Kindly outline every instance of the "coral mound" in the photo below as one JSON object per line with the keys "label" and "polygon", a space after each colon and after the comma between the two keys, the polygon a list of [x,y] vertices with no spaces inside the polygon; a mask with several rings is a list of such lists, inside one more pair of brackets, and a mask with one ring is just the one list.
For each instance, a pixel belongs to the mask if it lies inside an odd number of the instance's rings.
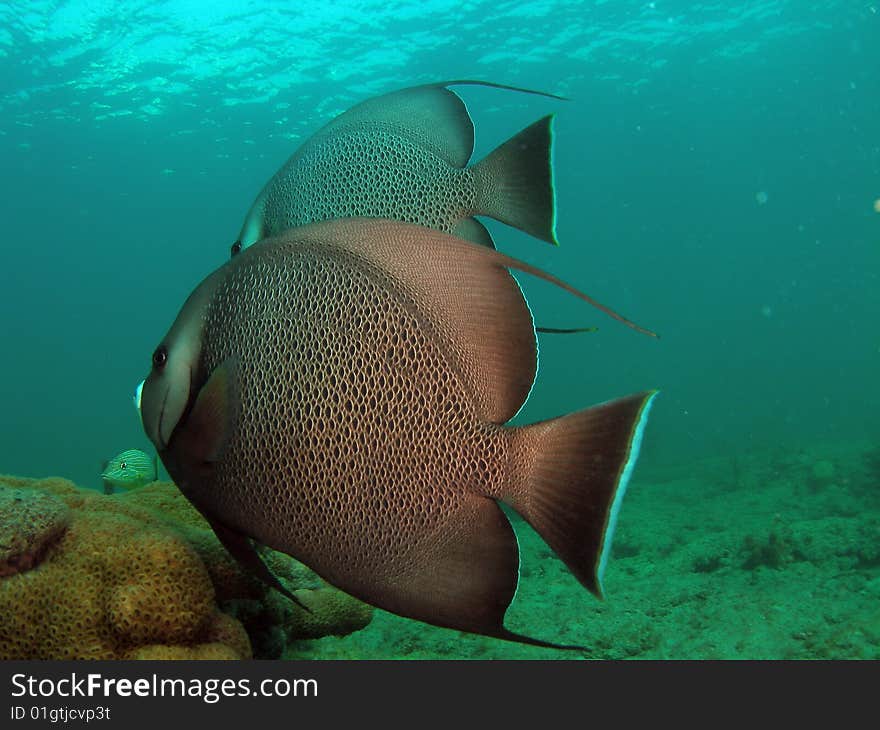
{"label": "coral mound", "polygon": [[67,528],[70,521],[70,511],[65,503],[49,494],[18,488],[7,488],[0,491],[0,578],[28,570],[39,562],[47,548],[61,536]]}
{"label": "coral mound", "polygon": [[29,480],[0,476],[0,601],[0,659],[232,659],[280,656],[290,641],[332,634],[342,635],[366,626],[372,616],[369,607],[321,583],[313,574],[288,556],[266,551],[267,564],[314,609],[315,615],[304,620],[300,609],[241,570],[221,546],[207,524],[171,483],[156,483],[128,493],[109,496],[81,488],[63,479]]}

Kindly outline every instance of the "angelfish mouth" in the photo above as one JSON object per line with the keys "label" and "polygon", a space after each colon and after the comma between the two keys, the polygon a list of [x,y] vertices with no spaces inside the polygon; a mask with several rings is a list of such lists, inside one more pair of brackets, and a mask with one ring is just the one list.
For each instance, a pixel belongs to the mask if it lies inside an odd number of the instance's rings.
{"label": "angelfish mouth", "polygon": [[138,385],[133,396],[133,402],[135,407],[140,414],[141,411],[142,393],[145,382],[143,379]]}

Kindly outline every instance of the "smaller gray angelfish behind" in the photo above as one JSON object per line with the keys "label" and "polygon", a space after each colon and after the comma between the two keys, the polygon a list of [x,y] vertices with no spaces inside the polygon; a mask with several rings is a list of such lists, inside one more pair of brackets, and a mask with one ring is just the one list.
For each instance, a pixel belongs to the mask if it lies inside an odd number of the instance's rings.
{"label": "smaller gray angelfish behind", "polygon": [[348,217],[384,218],[421,225],[495,248],[488,230],[472,216],[487,215],[550,243],[556,243],[552,156],[552,115],[543,117],[491,152],[485,159],[468,166],[474,147],[474,126],[463,100],[447,87],[451,85],[474,85],[511,90],[558,99],[565,98],[547,93],[481,81],[459,80],[407,88],[360,102],[309,137],[265,186],[248,213],[232,250],[233,256],[259,240],[308,223]]}

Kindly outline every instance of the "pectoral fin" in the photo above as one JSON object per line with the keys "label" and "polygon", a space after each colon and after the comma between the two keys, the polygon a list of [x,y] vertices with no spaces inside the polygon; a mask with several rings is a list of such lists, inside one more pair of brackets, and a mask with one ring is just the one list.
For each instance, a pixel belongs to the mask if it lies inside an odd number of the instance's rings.
{"label": "pectoral fin", "polygon": [[199,392],[191,413],[188,417],[182,438],[186,440],[186,451],[194,457],[197,462],[204,464],[211,464],[220,458],[231,434],[238,414],[237,363],[234,358],[229,358],[218,366],[212,373]]}

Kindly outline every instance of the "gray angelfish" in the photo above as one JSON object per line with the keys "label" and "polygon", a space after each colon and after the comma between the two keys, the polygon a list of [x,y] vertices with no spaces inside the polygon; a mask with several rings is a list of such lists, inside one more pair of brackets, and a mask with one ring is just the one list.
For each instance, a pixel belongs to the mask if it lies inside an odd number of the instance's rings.
{"label": "gray angelfish", "polygon": [[474,149],[474,126],[464,102],[447,85],[480,85],[563,99],[552,94],[479,81],[459,80],[408,88],[365,100],[338,116],[305,141],[263,188],[247,215],[237,241],[232,245],[233,254],[265,237],[274,236],[290,228],[324,220],[353,217],[383,218],[413,223],[440,230],[486,246],[494,247],[489,231],[472,216],[490,216],[548,242],[556,244],[552,157],[552,116],[546,116],[514,136],[476,164],[468,165]]}
{"label": "gray angelfish", "polygon": [[591,300],[551,275],[495,251],[423,227],[383,220],[360,219],[325,222],[291,230],[242,252],[204,280],[188,298],[171,329],[153,354],[153,367],[142,389],[142,424],[173,479],[242,562],[260,566],[249,538],[296,557],[335,586],[375,606],[435,625],[544,646],[556,645],[509,631],[503,620],[518,583],[519,552],[516,537],[498,502],[505,501],[526,518],[584,586],[599,595],[618,511],[638,450],[654,392],[642,393],[526,427],[504,426],[524,404],[537,372],[537,346],[531,313],[509,268],[527,272]]}

